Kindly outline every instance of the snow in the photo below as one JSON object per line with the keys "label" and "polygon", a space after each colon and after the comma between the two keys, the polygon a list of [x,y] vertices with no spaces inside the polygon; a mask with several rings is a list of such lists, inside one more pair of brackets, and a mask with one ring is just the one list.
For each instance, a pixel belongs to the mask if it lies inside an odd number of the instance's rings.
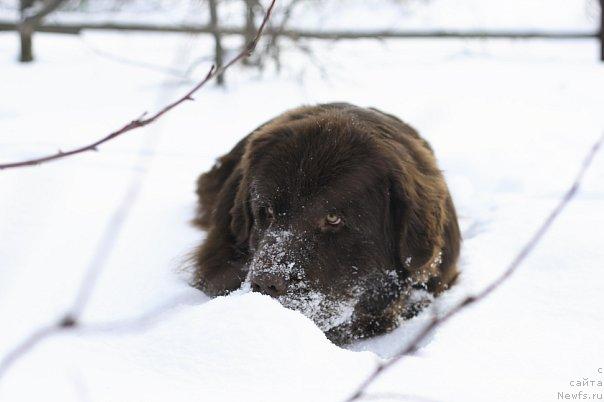
{"label": "snow", "polygon": [[[90,336],[67,336],[51,340],[37,350],[37,355],[53,363],[53,371],[32,361],[26,362],[19,367],[40,380],[53,395],[64,395],[64,400],[78,396],[78,388],[68,383],[72,381],[85,385],[85,394],[95,400],[114,400],[119,389],[119,400],[163,401],[168,400],[246,400],[250,401],[283,400],[299,401],[316,400],[340,400],[346,396],[352,383],[359,382],[376,362],[376,357],[370,353],[350,353],[328,342],[322,332],[309,320],[294,311],[282,308],[276,301],[256,293],[220,297],[202,305],[179,307],[167,312],[150,330],[144,333],[117,331],[118,335]],[[37,400],[40,395],[39,391],[19,382],[11,379],[5,385],[21,387],[20,400]],[[65,360],[62,353],[68,349],[74,359]]]}
{"label": "snow", "polygon": [[[381,358],[388,358],[430,320],[431,308],[389,334],[341,349],[331,344],[312,321],[264,296],[243,293],[211,300],[187,285],[187,256],[205,236],[187,224],[193,214],[195,178],[254,127],[291,106],[341,100],[374,107],[396,114],[416,127],[432,143],[455,200],[466,237],[462,253],[460,282],[432,305],[440,313],[461,298],[482,288],[501,272],[569,186],[585,153],[604,129],[604,67],[597,62],[598,44],[594,41],[410,41],[309,42],[315,59],[286,48],[281,76],[236,68],[227,73],[227,90],[210,86],[157,123],[111,142],[95,152],[35,168],[0,171],[0,357],[39,326],[55,320],[71,305],[84,274],[99,252],[99,244],[128,193],[134,201],[126,220],[109,238],[115,241],[83,315],[83,329],[50,337],[17,362],[0,381],[0,400],[121,400],[336,401],[344,399]],[[405,358],[371,387],[371,393],[393,392],[444,401],[554,401],[558,392],[603,392],[599,387],[570,387],[570,380],[603,378],[596,372],[604,360],[601,338],[604,328],[602,285],[604,278],[604,157],[598,154],[576,198],[515,276],[489,298],[461,314],[428,338],[417,355]],[[0,161],[11,161],[84,144],[180,95],[193,81],[111,59],[94,52],[94,48],[156,66],[184,72],[195,59],[212,51],[209,39],[198,36],[91,33],[80,37],[40,34],[35,36],[36,63],[24,67],[14,62],[17,40],[11,32],[0,34]],[[144,325],[124,329],[100,324],[142,315],[160,308],[163,312]],[[200,78],[208,66],[202,63],[191,75]],[[561,13],[545,18],[562,20]]]}

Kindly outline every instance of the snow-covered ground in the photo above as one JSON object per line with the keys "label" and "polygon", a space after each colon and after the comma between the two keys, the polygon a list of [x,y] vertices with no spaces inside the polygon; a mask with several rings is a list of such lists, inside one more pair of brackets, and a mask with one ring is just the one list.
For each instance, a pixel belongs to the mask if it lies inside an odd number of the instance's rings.
{"label": "snow-covered ground", "polygon": [[[194,211],[194,179],[256,125],[292,106],[342,100],[394,113],[415,126],[432,143],[453,192],[463,228],[469,231],[462,252],[461,283],[438,301],[442,310],[466,294],[480,290],[506,266],[572,181],[584,154],[604,129],[604,66],[596,62],[598,49],[596,41],[425,41],[310,43],[315,56],[312,61],[293,50],[283,53],[284,70],[280,76],[235,68],[228,73],[226,90],[211,86],[157,123],[105,145],[100,151],[33,168],[0,172],[0,357],[38,327],[57,319],[73,301],[84,274],[92,262],[105,264],[83,316],[84,329],[46,339],[14,365],[0,380],[0,400],[79,400],[338,401],[344,399],[380,359],[390,356],[430,319],[426,312],[392,333],[342,349],[330,344],[310,320],[262,295],[244,294],[211,300],[188,286],[183,271],[187,254],[204,236],[187,224]],[[604,155],[597,156],[579,194],[518,273],[494,295],[439,329],[415,356],[406,358],[375,383],[370,393],[395,393],[444,401],[556,401],[559,393],[603,393],[602,386],[571,386],[570,380],[604,380],[598,369],[603,367],[604,299]],[[82,37],[36,34],[36,62],[25,67],[14,62],[17,40],[14,34],[0,33],[0,163],[81,145],[175,98],[193,83],[176,76],[212,48],[207,38],[178,35],[87,34]],[[140,316],[167,303],[174,305],[143,325],[98,327],[100,323]],[[116,213],[126,200],[133,200],[126,220],[115,230]],[[120,63],[106,53],[137,61],[138,65]],[[176,69],[178,74],[165,74],[148,66]],[[200,65],[192,76],[201,77],[207,65]],[[115,245],[107,256],[103,247],[114,239]]]}

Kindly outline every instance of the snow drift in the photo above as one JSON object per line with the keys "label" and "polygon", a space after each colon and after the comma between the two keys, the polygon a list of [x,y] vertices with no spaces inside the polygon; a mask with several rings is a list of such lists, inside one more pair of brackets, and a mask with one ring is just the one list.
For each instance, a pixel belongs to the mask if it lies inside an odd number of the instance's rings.
{"label": "snow drift", "polygon": [[[82,392],[87,395],[86,400],[99,401],[115,400],[115,389],[121,390],[119,399],[134,401],[196,400],[294,401],[334,401],[344,399],[364,377],[378,359],[372,353],[346,351],[330,343],[318,327],[300,313],[283,308],[278,302],[266,296],[255,293],[216,298],[202,305],[177,307],[163,315],[148,331],[118,331],[119,336],[87,334],[85,330],[80,333],[51,340],[37,348],[31,356],[19,364],[40,382],[34,388],[7,378],[7,389],[13,386],[27,390],[11,400],[82,400]],[[42,358],[47,363],[40,366],[38,358]],[[60,375],[65,372],[73,374],[66,377]],[[87,366],[86,371],[77,368]]]}

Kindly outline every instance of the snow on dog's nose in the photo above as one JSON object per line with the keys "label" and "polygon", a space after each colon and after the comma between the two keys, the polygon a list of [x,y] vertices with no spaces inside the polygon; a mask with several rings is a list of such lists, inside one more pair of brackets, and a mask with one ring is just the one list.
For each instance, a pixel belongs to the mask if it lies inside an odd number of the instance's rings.
{"label": "snow on dog's nose", "polygon": [[327,294],[313,286],[307,277],[304,267],[308,265],[308,261],[305,257],[305,237],[294,234],[292,230],[274,228],[268,231],[262,240],[249,267],[248,282],[252,291],[261,293],[277,299],[283,306],[300,312],[315,322],[322,330],[326,331],[336,326],[350,321],[356,304],[358,300],[358,292],[340,297]]}
{"label": "snow on dog's nose", "polygon": [[267,232],[249,267],[248,279],[251,285],[252,290],[258,292],[275,297],[282,296],[287,292],[289,284],[297,279],[301,277],[300,264],[296,264],[296,257],[292,251],[294,246],[293,244],[294,236],[291,230],[280,230],[276,229]]}

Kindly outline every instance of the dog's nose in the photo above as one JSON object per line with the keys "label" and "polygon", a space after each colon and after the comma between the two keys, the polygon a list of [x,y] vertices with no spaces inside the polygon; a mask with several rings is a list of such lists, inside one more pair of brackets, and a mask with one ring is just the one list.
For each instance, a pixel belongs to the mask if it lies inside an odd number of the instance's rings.
{"label": "dog's nose", "polygon": [[271,275],[264,274],[253,278],[251,282],[252,291],[261,293],[273,297],[277,297],[285,294],[287,287],[287,283],[285,279],[279,276]]}

